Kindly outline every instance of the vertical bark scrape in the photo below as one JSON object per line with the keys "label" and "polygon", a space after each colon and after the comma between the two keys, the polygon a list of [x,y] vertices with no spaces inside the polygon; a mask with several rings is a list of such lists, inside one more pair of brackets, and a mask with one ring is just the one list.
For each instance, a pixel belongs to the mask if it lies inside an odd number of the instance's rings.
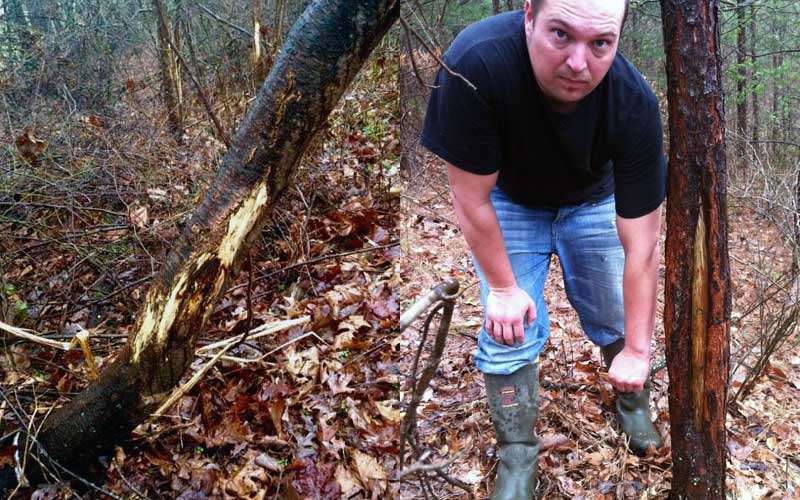
{"label": "vertical bark scrape", "polygon": [[694,404],[694,424],[696,432],[701,432],[704,420],[706,407],[704,399],[705,389],[705,367],[706,344],[705,331],[707,327],[708,307],[708,260],[706,246],[706,230],[702,211],[700,211],[694,240],[694,255],[692,271],[692,356],[690,377]]}

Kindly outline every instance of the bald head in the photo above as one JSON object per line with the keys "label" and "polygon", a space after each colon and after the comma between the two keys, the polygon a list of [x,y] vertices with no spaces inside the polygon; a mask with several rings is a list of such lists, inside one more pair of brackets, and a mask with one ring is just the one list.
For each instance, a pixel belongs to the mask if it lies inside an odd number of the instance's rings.
{"label": "bald head", "polygon": [[[541,7],[545,2],[547,0],[530,0],[531,10],[533,17],[535,21],[535,19]],[[620,33],[621,33],[625,23],[628,13],[629,8],[630,0],[621,0],[624,1],[624,11],[620,27]],[[559,1],[557,0],[549,0],[552,1]]]}

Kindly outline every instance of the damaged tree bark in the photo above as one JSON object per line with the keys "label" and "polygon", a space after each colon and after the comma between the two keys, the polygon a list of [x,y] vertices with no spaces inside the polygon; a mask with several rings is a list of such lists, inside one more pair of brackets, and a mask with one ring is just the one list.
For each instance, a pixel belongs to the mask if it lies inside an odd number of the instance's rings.
{"label": "damaged tree bark", "polygon": [[667,216],[665,310],[666,351],[670,380],[669,396],[673,461],[672,499],[725,499],[725,423],[729,366],[729,326],[731,302],[727,245],[726,172],[717,0],[661,0],[667,66],[670,144]]}
{"label": "damaged tree bark", "polygon": [[[44,465],[51,459],[79,474],[84,474],[100,455],[107,455],[115,445],[129,438],[131,430],[144,421],[163,396],[176,385],[192,361],[196,338],[239,268],[247,246],[259,232],[272,207],[290,183],[307,146],[324,125],[326,118],[381,38],[399,16],[399,0],[316,0],[309,6],[294,27],[220,165],[217,176],[166,261],[160,276],[155,279],[138,313],[127,345],[94,383],[63,408],[55,410],[44,423],[36,439],[45,452],[31,450]],[[33,480],[44,479],[43,471],[29,459],[28,477]]]}

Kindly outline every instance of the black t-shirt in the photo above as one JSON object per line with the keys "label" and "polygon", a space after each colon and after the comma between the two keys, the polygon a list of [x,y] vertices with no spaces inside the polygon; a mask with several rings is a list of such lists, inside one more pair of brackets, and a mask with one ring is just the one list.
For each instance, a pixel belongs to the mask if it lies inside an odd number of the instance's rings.
{"label": "black t-shirt", "polygon": [[497,185],[517,203],[531,207],[570,205],[600,200],[615,192],[617,213],[624,218],[635,218],[651,212],[664,201],[666,166],[663,152],[661,120],[656,97],[637,70],[618,53],[605,79],[568,114],[555,113],[545,102],[534,77],[527,50],[522,10],[487,18],[463,29],[443,57],[450,70],[461,74],[475,86],[475,91],[461,79],[440,69],[430,98],[421,139],[422,145],[454,166],[476,174],[491,174],[499,171]]}

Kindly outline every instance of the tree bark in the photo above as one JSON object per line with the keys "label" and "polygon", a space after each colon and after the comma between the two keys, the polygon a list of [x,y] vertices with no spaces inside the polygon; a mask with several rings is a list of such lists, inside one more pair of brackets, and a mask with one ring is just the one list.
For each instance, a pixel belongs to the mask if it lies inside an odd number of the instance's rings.
{"label": "tree bark", "polygon": [[501,7],[500,0],[492,0],[493,12],[495,15],[500,13],[501,11]]}
{"label": "tree bark", "polygon": [[[43,424],[37,440],[49,459],[40,451],[35,452],[44,463],[51,459],[77,473],[84,473],[99,456],[110,454],[115,444],[125,441],[133,428],[142,423],[167,392],[175,386],[192,361],[197,337],[236,273],[248,244],[257,236],[273,205],[290,184],[306,148],[323,126],[328,115],[379,41],[399,16],[399,0],[316,0],[309,6],[291,31],[276,63],[253,102],[219,168],[217,176],[168,257],[159,277],[155,279],[138,313],[128,343],[102,373],[100,379],[63,407],[55,410]],[[42,470],[30,467],[29,477],[41,480]]]}
{"label": "tree bark", "polygon": [[670,145],[667,217],[665,311],[666,352],[670,379],[670,406],[673,466],[671,499],[725,499],[725,423],[729,366],[729,325],[731,302],[727,245],[726,173],[718,14],[717,0],[661,0],[667,68]]}
{"label": "tree bark", "polygon": [[746,55],[746,6],[737,6],[736,10],[737,16],[737,48],[736,52],[737,64],[736,100],[737,120],[737,127],[738,135],[736,143],[737,155],[740,161],[744,161],[746,151],[747,123],[747,99],[746,86],[747,82]]}
{"label": "tree bark", "polygon": [[159,67],[161,79],[161,95],[166,108],[171,132],[179,142],[182,135],[183,123],[181,99],[180,70],[172,46],[178,46],[169,28],[170,24],[163,0],[152,0],[156,15],[159,47]]}
{"label": "tree bark", "polygon": [[511,11],[515,10],[513,0],[506,0],[507,10],[507,11]]}

